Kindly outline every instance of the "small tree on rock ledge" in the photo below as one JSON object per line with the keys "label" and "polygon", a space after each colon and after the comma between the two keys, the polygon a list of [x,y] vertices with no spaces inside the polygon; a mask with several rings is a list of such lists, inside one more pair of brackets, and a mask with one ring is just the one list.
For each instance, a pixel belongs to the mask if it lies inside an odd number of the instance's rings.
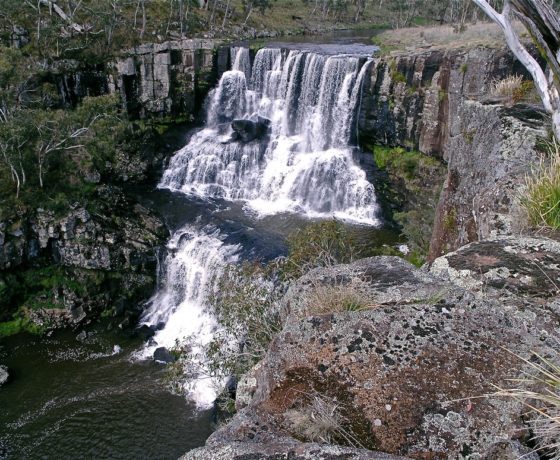
{"label": "small tree on rock ledge", "polygon": [[[547,0],[504,0],[502,12],[498,13],[487,0],[473,0],[490,18],[502,28],[508,45],[514,54],[531,75],[541,98],[545,109],[552,115],[552,127],[556,138],[560,140],[560,18]],[[543,58],[547,61],[547,67],[545,70],[530,53],[522,42],[512,23],[515,19],[519,20],[525,27]]]}

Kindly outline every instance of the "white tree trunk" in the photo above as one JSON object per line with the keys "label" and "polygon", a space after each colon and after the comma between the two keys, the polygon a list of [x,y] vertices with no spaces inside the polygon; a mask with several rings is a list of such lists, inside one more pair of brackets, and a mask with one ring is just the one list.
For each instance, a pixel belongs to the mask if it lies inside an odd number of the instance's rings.
{"label": "white tree trunk", "polygon": [[77,32],[82,33],[84,32],[84,27],[72,21],[72,19],[65,13],[63,9],[58,6],[57,4],[50,0],[39,0],[39,4],[47,5],[50,9],[55,11],[57,15],[61,17],[65,21],[69,24],[69,26]]}
{"label": "white tree trunk", "polygon": [[473,0],[492,20],[502,28],[508,45],[511,50],[518,59],[531,75],[541,98],[544,108],[551,114],[553,131],[557,139],[560,139],[560,99],[557,88],[549,81],[544,70],[535,59],[528,51],[521,41],[511,22],[511,5],[509,0],[504,0],[504,4],[502,13],[498,13],[486,0]]}

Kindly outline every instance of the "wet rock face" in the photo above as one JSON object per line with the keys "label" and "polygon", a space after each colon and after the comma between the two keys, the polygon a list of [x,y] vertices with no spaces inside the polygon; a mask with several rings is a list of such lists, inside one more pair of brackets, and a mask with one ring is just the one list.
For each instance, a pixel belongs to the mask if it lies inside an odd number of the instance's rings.
{"label": "wet rock face", "polygon": [[[343,416],[344,426],[364,447],[413,458],[501,458],[509,452],[527,453],[528,429],[521,418],[526,409],[514,400],[479,397],[494,391],[492,385],[508,386],[508,379],[519,377],[528,367],[511,353],[528,358],[533,351],[546,356],[558,346],[553,338],[557,325],[558,292],[554,284],[560,284],[560,244],[548,239],[509,238],[472,244],[435,262],[431,271],[417,269],[397,258],[386,257],[365,259],[352,264],[315,270],[295,283],[286,295],[282,307],[288,311],[284,328],[273,341],[265,358],[237,391],[244,405],[231,423],[213,434],[197,458],[212,458],[209,452],[224,452],[241,444],[249,453],[269,446],[279,437],[301,437],[288,414],[306,407],[309,394],[319,394],[336,403]],[[370,301],[366,310],[305,316],[305,302],[314,288],[327,283],[337,286],[352,284]]]}

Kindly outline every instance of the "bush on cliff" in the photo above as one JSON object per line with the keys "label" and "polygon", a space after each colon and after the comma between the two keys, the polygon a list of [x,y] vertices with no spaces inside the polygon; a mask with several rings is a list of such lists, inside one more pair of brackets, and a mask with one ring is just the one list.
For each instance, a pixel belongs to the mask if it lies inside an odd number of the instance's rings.
{"label": "bush on cliff", "polygon": [[328,220],[309,224],[303,228],[296,231],[288,237],[289,254],[282,264],[281,270],[284,278],[288,280],[299,278],[313,268],[330,266],[342,263],[349,263],[359,257],[360,250],[356,241],[352,234],[339,220]]}
{"label": "bush on cliff", "polygon": [[[413,150],[408,151],[400,147],[390,147],[375,145],[368,148],[372,150],[377,167],[387,176],[385,183],[381,182],[375,186],[386,200],[392,204],[396,210],[392,212],[392,217],[401,228],[402,236],[406,239],[411,251],[403,257],[419,267],[425,262],[429,247],[435,215],[435,211],[446,174],[446,168],[436,159]],[[402,256],[398,251],[390,249],[383,254]]]}

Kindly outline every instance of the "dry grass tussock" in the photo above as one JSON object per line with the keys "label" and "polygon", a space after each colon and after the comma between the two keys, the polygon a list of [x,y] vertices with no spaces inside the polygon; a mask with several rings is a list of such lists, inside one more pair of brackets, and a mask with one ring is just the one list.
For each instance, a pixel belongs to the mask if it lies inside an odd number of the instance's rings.
{"label": "dry grass tussock", "polygon": [[363,447],[351,430],[347,428],[349,422],[342,413],[343,406],[337,401],[314,391],[312,394],[305,394],[304,402],[300,408],[290,410],[286,412],[285,417],[291,430],[297,438],[310,442],[317,442],[333,444],[341,444],[363,449]]}
{"label": "dry grass tussock", "polygon": [[[455,32],[453,26],[415,27],[385,31],[374,37],[374,43],[379,45],[388,52],[411,51],[420,48],[455,49],[461,49],[477,47],[504,48],[506,44],[503,33],[499,27],[493,23],[485,22],[480,22],[475,24],[469,24],[465,30],[459,33]],[[515,24],[515,28],[521,32],[524,38],[522,24]]]}
{"label": "dry grass tussock", "polygon": [[524,80],[522,76],[518,75],[512,75],[500,80],[495,80],[492,84],[491,91],[491,95],[505,99],[510,104],[515,104],[525,99],[534,88],[534,83],[528,80]]}
{"label": "dry grass tussock", "polygon": [[305,304],[305,316],[329,314],[329,313],[352,312],[357,312],[376,308],[378,305],[370,301],[364,293],[359,290],[352,284],[346,284],[344,285],[337,284],[333,285],[317,285],[313,286],[307,297]]}
{"label": "dry grass tussock", "polygon": [[530,423],[537,452],[552,460],[560,460],[560,375],[559,356],[555,356],[553,360],[545,358],[535,353],[534,358],[530,360],[515,356],[529,366],[529,370],[521,379],[511,380],[518,386],[508,389],[498,387],[497,392],[489,396],[495,396],[512,398],[522,403],[529,408]]}
{"label": "dry grass tussock", "polygon": [[549,229],[556,230],[560,230],[560,145],[556,139],[548,145],[546,155],[543,156],[531,175],[526,177],[526,189],[521,197],[521,202],[527,213],[529,223],[544,230]]}

